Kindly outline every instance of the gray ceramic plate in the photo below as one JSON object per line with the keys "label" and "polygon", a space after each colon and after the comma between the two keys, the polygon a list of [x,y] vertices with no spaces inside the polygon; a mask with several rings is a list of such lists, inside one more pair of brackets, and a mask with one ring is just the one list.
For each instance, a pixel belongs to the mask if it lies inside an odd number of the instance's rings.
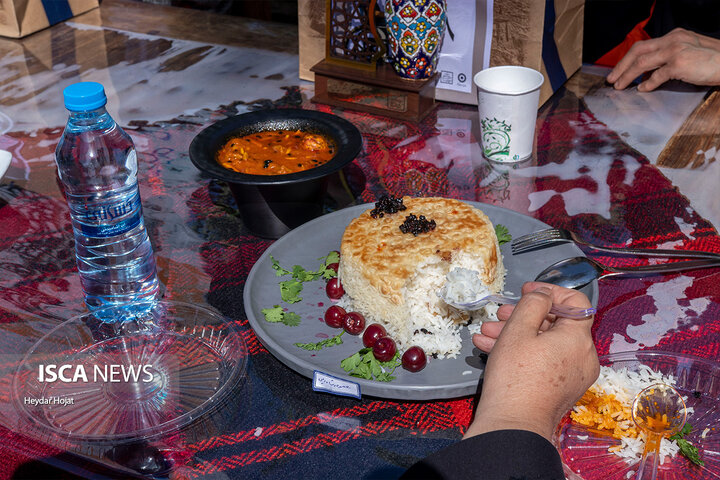
{"label": "gray ceramic plate", "polygon": [[[343,344],[316,351],[306,351],[293,344],[315,342],[337,334],[341,330],[328,327],[322,320],[325,310],[332,304],[325,292],[325,281],[306,282],[301,293],[302,301],[291,305],[281,302],[279,282],[290,277],[277,277],[272,267],[271,254],[283,268],[291,269],[296,264],[315,271],[320,265],[319,259],[333,250],[339,250],[343,232],[349,222],[374,205],[367,204],[348,208],[317,218],[291,231],[270,246],[251,269],[244,291],[244,305],[250,324],[265,347],[284,364],[311,379],[315,370],[359,384],[363,395],[392,399],[423,400],[460,397],[474,394],[485,363],[478,358],[479,350],[473,346],[467,329],[463,329],[463,345],[460,355],[453,359],[431,360],[425,369],[417,373],[411,373],[399,368],[395,370],[396,378],[390,382],[381,382],[350,377],[340,366],[340,362],[363,347],[361,337],[343,334]],[[529,253],[513,257],[507,243],[501,247],[507,272],[505,291],[519,292],[524,281],[533,280],[537,274],[554,262],[570,257],[584,255],[575,244],[564,244],[543,250],[539,253]],[[468,202],[484,211],[495,224],[504,224],[514,237],[549,227],[536,219],[496,206],[474,202]],[[297,328],[265,321],[261,310],[278,304],[301,316],[301,323]],[[596,307],[598,294],[597,281],[582,289]]]}

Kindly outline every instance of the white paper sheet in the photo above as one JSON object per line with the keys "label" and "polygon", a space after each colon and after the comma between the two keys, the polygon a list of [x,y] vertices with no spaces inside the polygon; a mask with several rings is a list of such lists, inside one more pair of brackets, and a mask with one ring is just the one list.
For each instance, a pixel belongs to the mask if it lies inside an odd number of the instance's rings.
{"label": "white paper sheet", "polygon": [[[438,64],[440,75],[437,88],[467,93],[472,92],[473,62],[474,48],[482,48],[483,68],[487,68],[489,64],[492,29],[493,0],[447,0],[447,15],[448,25],[445,34]],[[475,44],[476,28],[476,9],[485,9],[484,43]]]}

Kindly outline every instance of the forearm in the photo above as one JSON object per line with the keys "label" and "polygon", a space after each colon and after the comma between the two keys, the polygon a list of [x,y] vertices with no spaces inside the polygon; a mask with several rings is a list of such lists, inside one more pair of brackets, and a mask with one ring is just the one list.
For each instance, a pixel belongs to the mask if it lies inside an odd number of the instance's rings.
{"label": "forearm", "polygon": [[720,39],[715,38],[695,33],[694,34],[697,38],[699,46],[706,48],[712,49],[720,52]]}
{"label": "forearm", "polygon": [[473,421],[463,437],[465,439],[475,436],[494,431],[505,430],[526,430],[537,434],[550,441],[556,424],[551,421],[547,421],[547,416],[532,418],[515,418],[501,411],[497,414],[478,410]]}

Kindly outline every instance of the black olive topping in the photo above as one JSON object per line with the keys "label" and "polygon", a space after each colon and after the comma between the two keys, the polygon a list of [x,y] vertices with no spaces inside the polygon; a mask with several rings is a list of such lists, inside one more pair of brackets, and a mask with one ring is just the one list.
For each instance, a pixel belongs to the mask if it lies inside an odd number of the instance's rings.
{"label": "black olive topping", "polygon": [[421,233],[426,233],[436,228],[436,222],[433,220],[427,220],[424,215],[417,216],[413,214],[409,214],[405,220],[399,227],[402,233],[411,233],[415,236]]}
{"label": "black olive topping", "polygon": [[375,203],[375,208],[371,210],[370,214],[372,218],[381,218],[386,214],[392,214],[396,213],[400,211],[406,210],[407,207],[403,204],[402,198],[391,197],[387,196],[382,196],[379,201]]}

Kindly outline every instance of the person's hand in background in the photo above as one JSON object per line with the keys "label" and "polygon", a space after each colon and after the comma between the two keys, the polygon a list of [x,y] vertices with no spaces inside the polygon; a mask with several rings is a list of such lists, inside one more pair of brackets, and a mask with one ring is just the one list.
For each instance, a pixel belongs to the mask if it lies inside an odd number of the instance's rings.
{"label": "person's hand in background", "polygon": [[707,86],[720,85],[720,40],[705,36],[679,28],[661,37],[635,43],[628,52],[617,64],[607,77],[607,81],[617,89],[624,89],[638,77],[647,72],[653,72],[638,85],[638,90],[645,92],[653,90],[668,80],[679,80],[696,85]]}
{"label": "person's hand in background", "polygon": [[502,306],[498,312],[499,322],[484,322],[481,332],[473,337],[473,344],[483,351],[490,352],[485,371],[481,395],[474,419],[464,438],[495,430],[512,429],[530,430],[541,435],[549,440],[562,417],[597,379],[599,372],[598,358],[591,335],[592,318],[577,320],[551,316],[548,312],[552,303],[588,308],[591,304],[586,296],[578,291],[538,282],[527,282],[522,289],[522,298],[518,304]]}

